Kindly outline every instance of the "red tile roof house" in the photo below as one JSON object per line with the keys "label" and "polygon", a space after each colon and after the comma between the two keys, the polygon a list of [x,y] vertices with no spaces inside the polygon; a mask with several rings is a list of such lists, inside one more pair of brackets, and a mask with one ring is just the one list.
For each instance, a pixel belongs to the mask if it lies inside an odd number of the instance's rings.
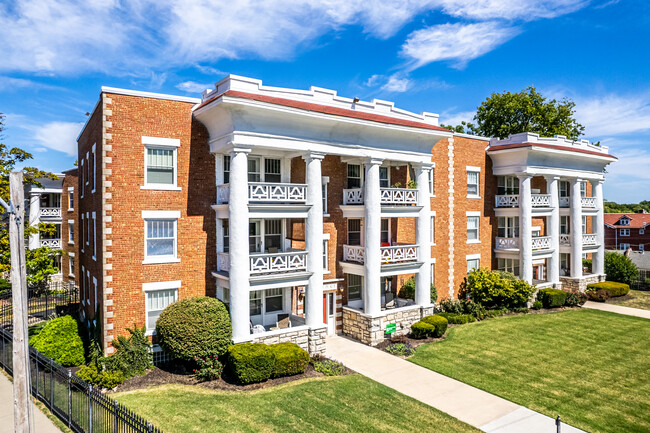
{"label": "red tile roof house", "polygon": [[[458,288],[468,270],[479,266],[508,270],[541,287],[583,287],[587,282],[603,279],[603,167],[615,160],[603,146],[520,133],[503,141],[452,133],[438,126],[438,115],[428,113],[415,114],[395,107],[392,102],[341,97],[335,91],[314,87],[302,90],[264,86],[260,80],[230,75],[218,82],[199,99],[102,87],[99,100],[79,138],[78,249],[79,282],[87,318],[100,314],[106,354],[113,352],[109,342],[135,323],[154,333],[157,316],[171,301],[192,296],[215,296],[230,306],[234,342],[255,341],[264,342],[293,341],[313,353],[324,352],[326,335],[341,332],[373,346],[383,340],[387,324],[394,324],[399,334],[408,332],[411,324],[433,311],[430,283],[436,284],[439,299],[458,296]],[[413,275],[417,284],[413,301],[399,298],[398,289]],[[594,255],[594,275],[582,275],[582,255]]]}
{"label": "red tile roof house", "polygon": [[646,247],[650,248],[650,217],[650,213],[607,213],[605,216],[605,243],[606,249],[625,250],[630,248],[634,251],[645,251]]}

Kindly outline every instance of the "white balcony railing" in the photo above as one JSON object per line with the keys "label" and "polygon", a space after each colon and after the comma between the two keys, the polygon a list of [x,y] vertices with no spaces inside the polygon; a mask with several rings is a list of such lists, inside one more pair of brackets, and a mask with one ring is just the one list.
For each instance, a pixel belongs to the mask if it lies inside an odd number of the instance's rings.
{"label": "white balcony railing", "polygon": [[581,200],[581,204],[582,208],[596,208],[596,198],[594,197],[582,197]]}
{"label": "white balcony railing", "polygon": [[[418,261],[418,251],[419,247],[416,245],[397,245],[393,246],[381,247],[381,263],[383,264]],[[347,262],[355,262],[363,264],[365,261],[365,251],[363,246],[345,245],[343,247],[343,260]]]}
{"label": "white balcony railing", "polygon": [[547,194],[532,194],[531,199],[532,208],[533,207],[550,207],[551,205],[551,201],[550,203],[551,196]]}
{"label": "white balcony railing", "polygon": [[518,249],[519,247],[519,238],[496,237],[495,240],[495,249],[499,250]]}
{"label": "white balcony railing", "polygon": [[347,262],[353,262],[364,263],[364,247],[355,245],[343,245],[343,260]]}
{"label": "white balcony railing", "polygon": [[[380,188],[380,201],[382,205],[416,205],[418,196],[416,189],[396,188]],[[343,205],[355,205],[364,203],[364,196],[363,189],[357,188],[353,189],[343,189]]]}
{"label": "white balcony railing", "polygon": [[519,195],[496,195],[495,208],[517,208],[519,205]]}
{"label": "white balcony railing", "polygon": [[53,249],[60,249],[61,247],[61,239],[40,239],[40,247],[49,247]]}
{"label": "white balcony railing", "polygon": [[547,250],[551,248],[551,237],[549,236],[545,236],[541,237],[533,237],[532,240],[532,247],[533,251],[540,250]]}
{"label": "white balcony railing", "polygon": [[562,245],[567,245],[567,246],[571,244],[570,237],[570,235],[568,234],[560,234],[559,237],[559,244]]}
{"label": "white balcony railing", "polygon": [[570,207],[570,198],[568,197],[559,197],[559,207],[562,208],[566,208]]}
{"label": "white balcony railing", "polygon": [[583,234],[582,239],[583,246],[593,246],[597,245],[597,238],[596,234]]}
{"label": "white balcony railing", "polygon": [[40,217],[51,218],[60,218],[61,216],[61,208],[59,207],[43,207],[42,209],[41,207],[39,213]]}
{"label": "white balcony railing", "polygon": [[270,253],[260,254],[251,254],[250,259],[250,275],[272,273],[280,273],[306,271],[306,263],[307,251],[300,251],[298,252]]}
{"label": "white balcony railing", "polygon": [[[306,184],[276,183],[248,182],[248,200],[253,203],[268,202],[303,203],[306,201]],[[217,204],[224,204],[229,202],[230,188],[229,184],[217,186]]]}
{"label": "white balcony railing", "polygon": [[218,271],[229,272],[230,268],[230,258],[229,253],[226,253],[220,252],[218,253],[217,254],[217,269]]}

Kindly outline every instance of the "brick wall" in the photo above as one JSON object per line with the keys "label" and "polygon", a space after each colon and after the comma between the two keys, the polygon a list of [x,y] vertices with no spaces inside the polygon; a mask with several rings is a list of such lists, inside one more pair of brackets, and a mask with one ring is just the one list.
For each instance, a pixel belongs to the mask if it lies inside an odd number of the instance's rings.
{"label": "brick wall", "polygon": [[[62,212],[62,225],[61,229],[62,245],[64,252],[62,256],[62,271],[63,281],[68,282],[73,282],[78,285],[80,276],[79,259],[79,232],[80,228],[78,222],[78,209],[79,203],[77,191],[78,187],[78,169],[74,169],[66,172],[63,179],[62,186],[61,204]],[[74,188],[73,195],[73,208],[69,209],[69,197],[68,188]],[[69,242],[69,221],[74,221],[73,226],[73,243]],[[74,273],[70,275],[70,261],[74,261]]]}
{"label": "brick wall", "polygon": [[[623,226],[617,226],[615,229],[609,226],[605,226],[605,249],[620,249],[620,243],[628,243],[634,251],[639,251],[639,244],[643,244],[645,250],[650,250],[650,227],[643,228],[644,234],[640,234],[640,228],[634,228]],[[619,229],[630,229],[630,236],[621,236]]]}

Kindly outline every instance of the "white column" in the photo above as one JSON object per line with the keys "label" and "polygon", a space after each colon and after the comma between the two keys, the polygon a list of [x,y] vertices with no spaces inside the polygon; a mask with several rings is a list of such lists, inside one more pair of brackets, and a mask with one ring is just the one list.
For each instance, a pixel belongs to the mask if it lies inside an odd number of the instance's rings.
{"label": "white column", "polygon": [[533,277],[532,266],[532,203],[531,182],[532,176],[527,174],[518,175],[520,186],[519,204],[520,220],[520,268],[521,278],[531,284]]}
{"label": "white column", "polygon": [[307,252],[307,269],[311,274],[305,296],[305,320],[307,325],[311,327],[322,326],[324,322],[323,311],[323,249],[322,245],[323,239],[322,179],[321,162],[325,155],[317,153],[309,153],[303,157],[306,163],[307,203],[310,207],[306,221],[305,234],[305,245]]}
{"label": "white column", "polygon": [[575,178],[570,180],[570,222],[571,244],[571,277],[576,278],[582,277],[582,208],[581,191],[580,187],[582,180]]}
{"label": "white column", "polygon": [[604,253],[605,249],[604,232],[604,216],[603,193],[603,180],[592,180],[592,193],[596,200],[596,207],[597,211],[595,225],[594,229],[595,231],[598,248],[597,252],[592,255],[592,273],[600,275],[604,274]]}
{"label": "white column", "polygon": [[365,168],[364,197],[364,206],[365,210],[364,219],[365,226],[364,247],[364,267],[365,271],[364,284],[364,311],[366,314],[373,315],[379,314],[381,310],[381,289],[380,285],[381,257],[381,224],[380,181],[379,170],[382,160],[373,158],[366,161]]}
{"label": "white column", "polygon": [[[29,226],[34,227],[38,227],[40,220],[40,193],[31,192],[30,196],[29,213]],[[32,250],[40,247],[40,235],[38,232],[30,235],[29,239],[28,248]]]}
{"label": "white column", "polygon": [[230,171],[229,210],[229,242],[230,268],[229,272],[230,294],[230,310],[233,334],[233,341],[238,342],[246,339],[250,334],[250,308],[249,227],[248,194],[248,168],[247,155],[251,149],[235,148],[231,153]]}
{"label": "white column", "polygon": [[546,176],[547,188],[547,192],[550,196],[551,215],[548,217],[547,232],[551,239],[551,247],[553,250],[549,265],[548,280],[553,283],[559,283],[560,267],[560,260],[559,225],[560,218],[559,213],[559,194],[558,187],[559,177],[550,175],[552,176]]}
{"label": "white column", "polygon": [[430,306],[432,301],[430,296],[431,268],[430,264],[431,258],[431,203],[429,187],[429,178],[432,166],[430,164],[415,165],[416,174],[418,201],[418,206],[422,206],[416,221],[416,243],[419,247],[418,252],[418,261],[423,262],[416,277],[415,300],[416,304],[422,306]]}

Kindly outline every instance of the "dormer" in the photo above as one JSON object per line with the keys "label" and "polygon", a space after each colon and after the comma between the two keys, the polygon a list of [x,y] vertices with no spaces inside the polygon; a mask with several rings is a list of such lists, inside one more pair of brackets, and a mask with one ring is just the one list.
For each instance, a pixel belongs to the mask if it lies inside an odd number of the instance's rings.
{"label": "dormer", "polygon": [[626,216],[623,216],[618,220],[617,225],[628,226],[630,225],[630,218]]}

